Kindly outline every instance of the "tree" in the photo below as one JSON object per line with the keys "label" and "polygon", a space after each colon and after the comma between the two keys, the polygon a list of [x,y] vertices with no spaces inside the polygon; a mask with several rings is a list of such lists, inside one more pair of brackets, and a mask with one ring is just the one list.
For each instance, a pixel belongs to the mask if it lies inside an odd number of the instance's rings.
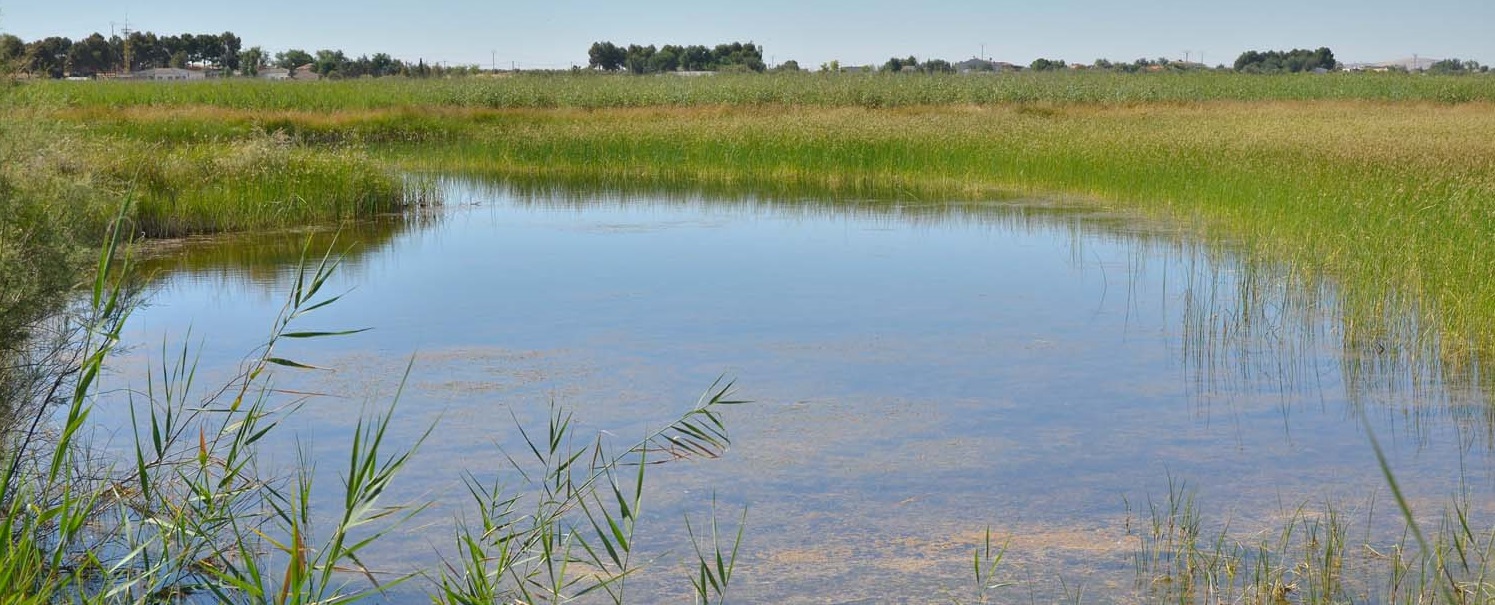
{"label": "tree", "polygon": [[648,73],[649,61],[656,52],[656,48],[652,45],[645,47],[634,44],[630,44],[625,52],[624,65],[631,73],[638,74]]}
{"label": "tree", "polygon": [[1476,61],[1470,60],[1467,61],[1456,58],[1451,58],[1438,61],[1434,63],[1426,70],[1428,73],[1443,74],[1456,74],[1473,73],[1486,71],[1489,69]]}
{"label": "tree", "polygon": [[111,45],[101,34],[95,33],[90,36],[74,43],[68,51],[68,70],[71,74],[92,76],[102,72],[109,71],[117,62]]}
{"label": "tree", "polygon": [[257,76],[260,70],[266,66],[267,58],[266,54],[260,46],[255,46],[240,52],[238,56],[238,68],[241,73],[246,76]]}
{"label": "tree", "polygon": [[773,69],[773,71],[780,72],[798,72],[802,70],[797,61],[790,59],[792,60],[787,60],[781,63]]}
{"label": "tree", "polygon": [[0,68],[2,68],[18,63],[23,59],[26,51],[26,46],[23,40],[18,37],[11,34],[0,34]]}
{"label": "tree", "polygon": [[399,74],[399,62],[386,53],[376,53],[370,60],[371,65],[370,74],[377,77]]}
{"label": "tree", "polygon": [[242,42],[240,38],[231,32],[226,31],[218,36],[218,43],[221,48],[220,59],[218,66],[229,71],[236,71],[240,69],[240,57]]}
{"label": "tree", "polygon": [[677,46],[671,45],[665,45],[653,54],[648,63],[648,71],[653,73],[672,72],[678,69],[680,62],[680,56],[683,49]]}
{"label": "tree", "polygon": [[740,66],[752,71],[761,72],[766,70],[766,65],[762,59],[762,50],[751,42],[747,43],[733,42],[734,43],[717,45],[712,52],[718,69],[734,66]]}
{"label": "tree", "polygon": [[292,49],[275,54],[275,66],[293,71],[304,65],[312,64],[315,60],[312,55],[303,50],[297,49]]}
{"label": "tree", "polygon": [[68,54],[73,44],[70,38],[53,36],[32,42],[27,45],[26,52],[25,68],[27,72],[34,74],[43,74],[52,78],[63,78],[66,72],[68,61]]}
{"label": "tree", "polygon": [[1338,68],[1338,64],[1331,50],[1326,47],[1321,47],[1315,50],[1295,49],[1288,51],[1245,51],[1234,62],[1234,70],[1249,73],[1303,72],[1318,69],[1333,70]]}
{"label": "tree", "polygon": [[170,54],[160,38],[152,32],[132,32],[125,42],[129,50],[131,64],[126,67],[130,71],[165,66],[169,60]]}
{"label": "tree", "polygon": [[1067,69],[1068,65],[1064,60],[1054,60],[1043,58],[1033,60],[1029,67],[1034,71],[1054,71]]}
{"label": "tree", "polygon": [[927,73],[953,73],[957,70],[954,65],[947,61],[942,59],[932,59],[926,61],[919,66],[920,71]]}
{"label": "tree", "polygon": [[680,58],[680,69],[688,71],[711,71],[717,67],[711,50],[702,45],[691,45],[684,48]]}
{"label": "tree", "polygon": [[323,49],[316,52],[313,70],[324,77],[344,76],[347,70],[345,67],[349,62],[343,51]]}
{"label": "tree", "polygon": [[622,68],[626,55],[626,51],[610,42],[594,42],[589,51],[589,67],[611,72],[617,71]]}

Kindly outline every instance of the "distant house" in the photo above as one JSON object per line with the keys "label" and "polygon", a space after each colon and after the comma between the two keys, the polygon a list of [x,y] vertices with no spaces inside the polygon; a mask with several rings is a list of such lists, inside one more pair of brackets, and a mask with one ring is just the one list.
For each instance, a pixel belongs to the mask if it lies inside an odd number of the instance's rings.
{"label": "distant house", "polygon": [[292,75],[291,79],[303,81],[309,81],[320,80],[323,76],[316,72],[313,65],[303,65],[295,69]]}
{"label": "distant house", "polygon": [[152,81],[178,81],[203,80],[207,77],[205,71],[168,67],[166,68],[154,68],[133,72],[120,78],[124,79]]}
{"label": "distant house", "polygon": [[291,78],[291,70],[283,68],[274,67],[270,68],[265,68],[258,70],[256,77],[260,79],[269,80],[286,80]]}

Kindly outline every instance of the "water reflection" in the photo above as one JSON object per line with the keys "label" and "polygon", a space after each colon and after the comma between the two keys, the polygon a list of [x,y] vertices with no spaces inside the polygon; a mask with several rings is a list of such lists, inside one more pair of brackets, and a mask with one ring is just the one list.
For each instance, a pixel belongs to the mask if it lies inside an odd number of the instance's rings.
{"label": "water reflection", "polygon": [[[930,600],[960,582],[983,525],[1026,549],[1012,558],[1034,593],[1053,594],[1055,576],[1096,578],[1088,590],[1123,594],[1137,541],[1130,507],[1163,490],[1170,474],[1193,478],[1232,526],[1269,529],[1293,504],[1322,499],[1361,501],[1383,490],[1357,415],[1366,412],[1376,433],[1391,436],[1394,461],[1420,505],[1435,507],[1460,482],[1489,492],[1491,419],[1484,392],[1457,378],[1478,364],[1455,367],[1404,335],[1421,333],[1407,319],[1358,317],[1354,300],[1317,275],[1277,265],[1145,220],[1063,200],[924,200],[897,190],[840,200],[820,191],[718,191],[686,187],[451,179],[443,182],[449,212],[424,224],[390,223],[338,235],[355,250],[335,287],[355,290],[326,320],[329,328],[375,327],[347,341],[308,344],[295,351],[339,372],[282,378],[292,388],[348,396],[306,409],[315,454],[333,456],[350,423],[350,401],[386,399],[412,351],[418,355],[396,440],[439,424],[403,494],[438,499],[429,526],[379,557],[384,565],[418,564],[444,546],[440,518],[461,511],[459,471],[494,472],[500,446],[514,446],[513,424],[543,419],[552,400],[574,409],[583,429],[632,436],[676,411],[721,373],[735,376],[756,402],[730,417],[740,447],[718,462],[665,469],[651,477],[650,536],[658,553],[676,547],[681,514],[701,514],[705,494],[752,511],[742,596],[751,601]],[[306,243],[300,234],[193,249],[155,262],[162,290],[138,322],[137,339],[175,333],[189,320],[228,352],[248,351]],[[1362,325],[1406,325],[1368,339]],[[639,581],[667,595],[668,574]]]}
{"label": "water reflection", "polygon": [[333,226],[250,234],[222,234],[149,242],[132,259],[133,267],[139,274],[155,282],[182,280],[216,283],[219,287],[264,290],[282,289],[295,279],[296,269],[304,259],[313,263],[329,252],[342,259],[345,271],[360,272],[366,258],[391,245],[394,240],[407,233],[435,227],[441,219],[441,214],[426,208],[399,215],[391,215]]}

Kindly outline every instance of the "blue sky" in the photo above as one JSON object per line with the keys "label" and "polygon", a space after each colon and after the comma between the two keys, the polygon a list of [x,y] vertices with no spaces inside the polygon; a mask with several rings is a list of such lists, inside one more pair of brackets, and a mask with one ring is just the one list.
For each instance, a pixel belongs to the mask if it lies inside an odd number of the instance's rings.
{"label": "blue sky", "polygon": [[770,63],[793,59],[808,68],[836,58],[844,64],[880,63],[893,55],[962,60],[984,52],[993,59],[1025,64],[1038,56],[1087,63],[1099,58],[1126,61],[1164,56],[1230,64],[1244,50],[1330,47],[1344,62],[1373,62],[1411,57],[1460,58],[1495,63],[1495,0],[1330,0],[1182,1],[1030,0],[822,1],[764,0],[732,3],[636,0],[566,0],[522,2],[467,0],[257,0],[249,3],[166,0],[0,0],[0,30],[29,40],[50,35],[78,38],[124,26],[161,33],[216,33],[228,30],[268,50],[338,48],[353,56],[384,51],[404,60],[557,69],[585,63],[590,42],[712,44],[733,40],[758,42]]}

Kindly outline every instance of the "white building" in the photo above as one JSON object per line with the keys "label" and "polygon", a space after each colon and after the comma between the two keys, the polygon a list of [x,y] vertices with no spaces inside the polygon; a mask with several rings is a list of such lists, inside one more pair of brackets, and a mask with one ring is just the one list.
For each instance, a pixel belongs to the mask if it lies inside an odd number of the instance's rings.
{"label": "white building", "polygon": [[130,73],[127,79],[157,81],[177,81],[200,80],[207,79],[204,71],[167,67],[169,68],[153,68]]}

